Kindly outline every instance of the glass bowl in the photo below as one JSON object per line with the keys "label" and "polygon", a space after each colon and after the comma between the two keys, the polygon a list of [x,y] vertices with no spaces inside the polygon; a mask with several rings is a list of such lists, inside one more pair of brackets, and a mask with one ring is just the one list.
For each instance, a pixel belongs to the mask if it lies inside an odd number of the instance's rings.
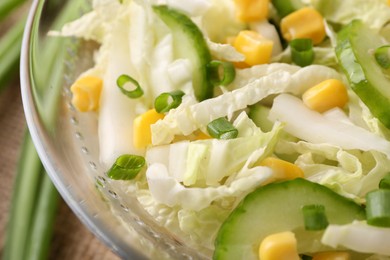
{"label": "glass bowl", "polygon": [[29,129],[40,158],[51,179],[66,202],[82,222],[120,257],[126,259],[203,259],[208,258],[186,245],[167,230],[156,223],[139,204],[136,199],[124,194],[119,185],[107,178],[98,160],[98,152],[96,118],[90,114],[79,114],[71,104],[69,87],[79,73],[91,65],[93,50],[96,46],[92,43],[71,38],[49,37],[48,31],[60,29],[64,23],[76,18],[88,10],[90,3],[77,0],[57,1],[53,0],[33,0],[24,36],[21,58],[21,79],[23,104]]}

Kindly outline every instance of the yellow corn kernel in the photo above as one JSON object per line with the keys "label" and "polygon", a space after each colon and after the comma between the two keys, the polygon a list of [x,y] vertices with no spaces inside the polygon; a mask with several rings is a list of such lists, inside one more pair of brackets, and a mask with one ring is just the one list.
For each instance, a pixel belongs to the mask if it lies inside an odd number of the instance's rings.
{"label": "yellow corn kernel", "polygon": [[208,139],[212,139],[212,137],[206,134],[199,130],[198,130],[187,136],[181,135],[176,135],[173,140],[173,142],[188,141],[204,140]]}
{"label": "yellow corn kernel", "polygon": [[99,106],[100,96],[101,91],[103,82],[99,77],[91,76],[86,76],[80,78],[74,82],[70,89],[73,95],[72,99],[72,103],[76,109],[82,112],[92,111],[96,110]]}
{"label": "yellow corn kernel", "polygon": [[322,252],[314,254],[312,260],[350,260],[351,258],[349,253],[347,252],[330,251],[328,252]]}
{"label": "yellow corn kernel", "polygon": [[269,9],[269,0],[235,0],[236,10],[236,15],[239,20],[243,22],[253,22],[265,19],[268,17]]}
{"label": "yellow corn kernel", "polygon": [[326,35],[325,31],[325,27],[322,15],[318,11],[313,8],[309,7],[305,7],[294,12],[288,15],[282,19],[280,24],[283,37],[288,41],[299,38],[307,38],[312,39],[314,45],[321,43],[324,39]]}
{"label": "yellow corn kernel", "polygon": [[201,140],[212,139],[212,137],[206,134],[201,131],[198,131],[194,132],[194,140]]}
{"label": "yellow corn kernel", "polygon": [[235,39],[233,45],[238,52],[242,53],[245,57],[244,63],[249,66],[269,63],[271,57],[273,45],[273,41],[265,38],[255,31],[245,30],[241,31]]}
{"label": "yellow corn kernel", "polygon": [[298,254],[297,247],[297,241],[293,232],[287,231],[285,231],[287,232],[282,232],[273,234],[266,237],[261,243],[259,249],[259,260],[299,260],[300,258]]}
{"label": "yellow corn kernel", "polygon": [[272,181],[279,180],[289,180],[297,178],[302,178],[304,177],[304,173],[301,168],[294,164],[274,157],[267,157],[258,164],[261,166],[266,166],[272,169],[274,174],[273,179]]}
{"label": "yellow corn kernel", "polygon": [[151,129],[150,126],[155,123],[159,120],[164,118],[164,114],[157,113],[155,109],[152,109],[136,117],[133,122],[133,139],[134,147],[141,149],[144,148],[152,143],[151,133]]}
{"label": "yellow corn kernel", "polygon": [[348,95],[347,90],[344,84],[339,80],[334,79],[330,79],[322,82],[309,89],[302,95],[302,99],[305,105],[311,109],[317,111],[321,113],[335,107],[343,108],[348,101]]}

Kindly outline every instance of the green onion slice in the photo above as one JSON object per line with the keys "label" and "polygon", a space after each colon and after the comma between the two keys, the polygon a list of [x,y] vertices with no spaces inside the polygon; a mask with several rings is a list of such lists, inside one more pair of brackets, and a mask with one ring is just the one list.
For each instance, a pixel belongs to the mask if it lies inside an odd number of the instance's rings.
{"label": "green onion slice", "polygon": [[238,135],[238,131],[225,117],[221,117],[221,118],[216,119],[211,122],[207,125],[207,130],[210,136],[214,137],[214,138],[227,140],[228,139],[233,139],[237,137]]}
{"label": "green onion slice", "polygon": [[390,173],[386,173],[388,174],[380,181],[379,186],[380,189],[390,189]]}
{"label": "green onion slice", "polygon": [[311,260],[314,258],[312,256],[306,255],[300,255],[301,260]]}
{"label": "green onion slice", "polygon": [[163,113],[167,112],[171,109],[178,107],[181,103],[182,101],[182,97],[183,97],[185,93],[184,92],[180,90],[175,90],[177,91],[168,92],[160,94],[155,100],[154,104],[155,110],[159,113]]}
{"label": "green onion slice", "polygon": [[[144,92],[138,82],[133,78],[128,75],[124,74],[120,76],[119,76],[117,80],[117,85],[123,94],[124,94],[130,98],[134,99],[142,96]],[[124,87],[129,83],[136,87],[135,88],[134,90],[128,90]]]}
{"label": "green onion slice", "polygon": [[271,0],[273,6],[274,6],[278,13],[281,17],[284,17],[293,12],[299,9],[304,6],[300,0]]}
{"label": "green onion slice", "polygon": [[290,42],[291,53],[292,61],[296,64],[303,67],[306,66],[311,65],[314,60],[315,54],[313,48],[313,43],[311,39],[301,38],[299,39],[295,39]]}
{"label": "green onion slice", "polygon": [[385,69],[389,69],[390,67],[390,45],[386,45],[380,47],[375,50],[374,55],[377,62],[381,67]]}
{"label": "green onion slice", "polygon": [[215,86],[226,86],[232,82],[234,80],[236,73],[234,65],[230,62],[225,62],[217,60],[212,60],[208,65],[210,76],[211,83]]}
{"label": "green onion slice", "polygon": [[305,229],[308,230],[321,230],[325,229],[328,225],[329,224],[325,213],[325,207],[322,205],[311,204],[313,205],[306,205],[302,207],[302,213],[303,213]]}
{"label": "green onion slice", "polygon": [[117,180],[129,180],[135,178],[144,166],[145,164],[145,158],[141,156],[125,154],[118,157],[112,167],[111,167],[107,173],[107,176],[112,179]]}
{"label": "green onion slice", "polygon": [[370,192],[366,194],[366,206],[367,224],[375,226],[384,227],[390,227],[390,189],[379,189]]}

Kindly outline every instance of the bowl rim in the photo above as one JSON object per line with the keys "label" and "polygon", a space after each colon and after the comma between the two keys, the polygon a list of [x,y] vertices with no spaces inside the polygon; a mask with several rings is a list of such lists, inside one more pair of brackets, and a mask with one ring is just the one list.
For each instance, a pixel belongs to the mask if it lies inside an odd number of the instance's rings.
{"label": "bowl rim", "polygon": [[61,165],[61,163],[49,154],[53,149],[48,142],[48,138],[43,127],[38,123],[39,119],[39,114],[36,108],[33,96],[32,85],[32,80],[30,76],[31,66],[31,44],[33,33],[32,29],[39,10],[40,4],[46,3],[46,0],[33,0],[31,4],[27,19],[23,36],[20,59],[20,74],[21,94],[23,107],[28,129],[37,152],[46,171],[61,196],[77,217],[94,235],[120,257],[126,259],[146,259],[128,246],[129,245],[119,236],[113,233],[105,226],[103,222],[93,216],[85,204],[81,204],[77,198],[71,192],[61,180],[61,178],[55,173],[59,169],[54,165]]}

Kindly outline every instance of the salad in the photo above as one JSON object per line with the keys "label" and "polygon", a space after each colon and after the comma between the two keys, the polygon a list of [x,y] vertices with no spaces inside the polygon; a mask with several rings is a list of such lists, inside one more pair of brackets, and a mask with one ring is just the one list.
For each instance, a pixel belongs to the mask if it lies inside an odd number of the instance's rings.
{"label": "salad", "polygon": [[92,10],[77,20],[69,23],[57,34],[64,36],[76,36],[99,44],[94,57],[94,66],[81,74],[72,86],[73,104],[80,111],[97,115],[101,162],[110,178],[118,182],[131,196],[135,196],[147,212],[159,223],[178,236],[180,240],[208,256],[217,259],[390,259],[390,100],[390,3],[385,0],[143,0],[94,0]]}

